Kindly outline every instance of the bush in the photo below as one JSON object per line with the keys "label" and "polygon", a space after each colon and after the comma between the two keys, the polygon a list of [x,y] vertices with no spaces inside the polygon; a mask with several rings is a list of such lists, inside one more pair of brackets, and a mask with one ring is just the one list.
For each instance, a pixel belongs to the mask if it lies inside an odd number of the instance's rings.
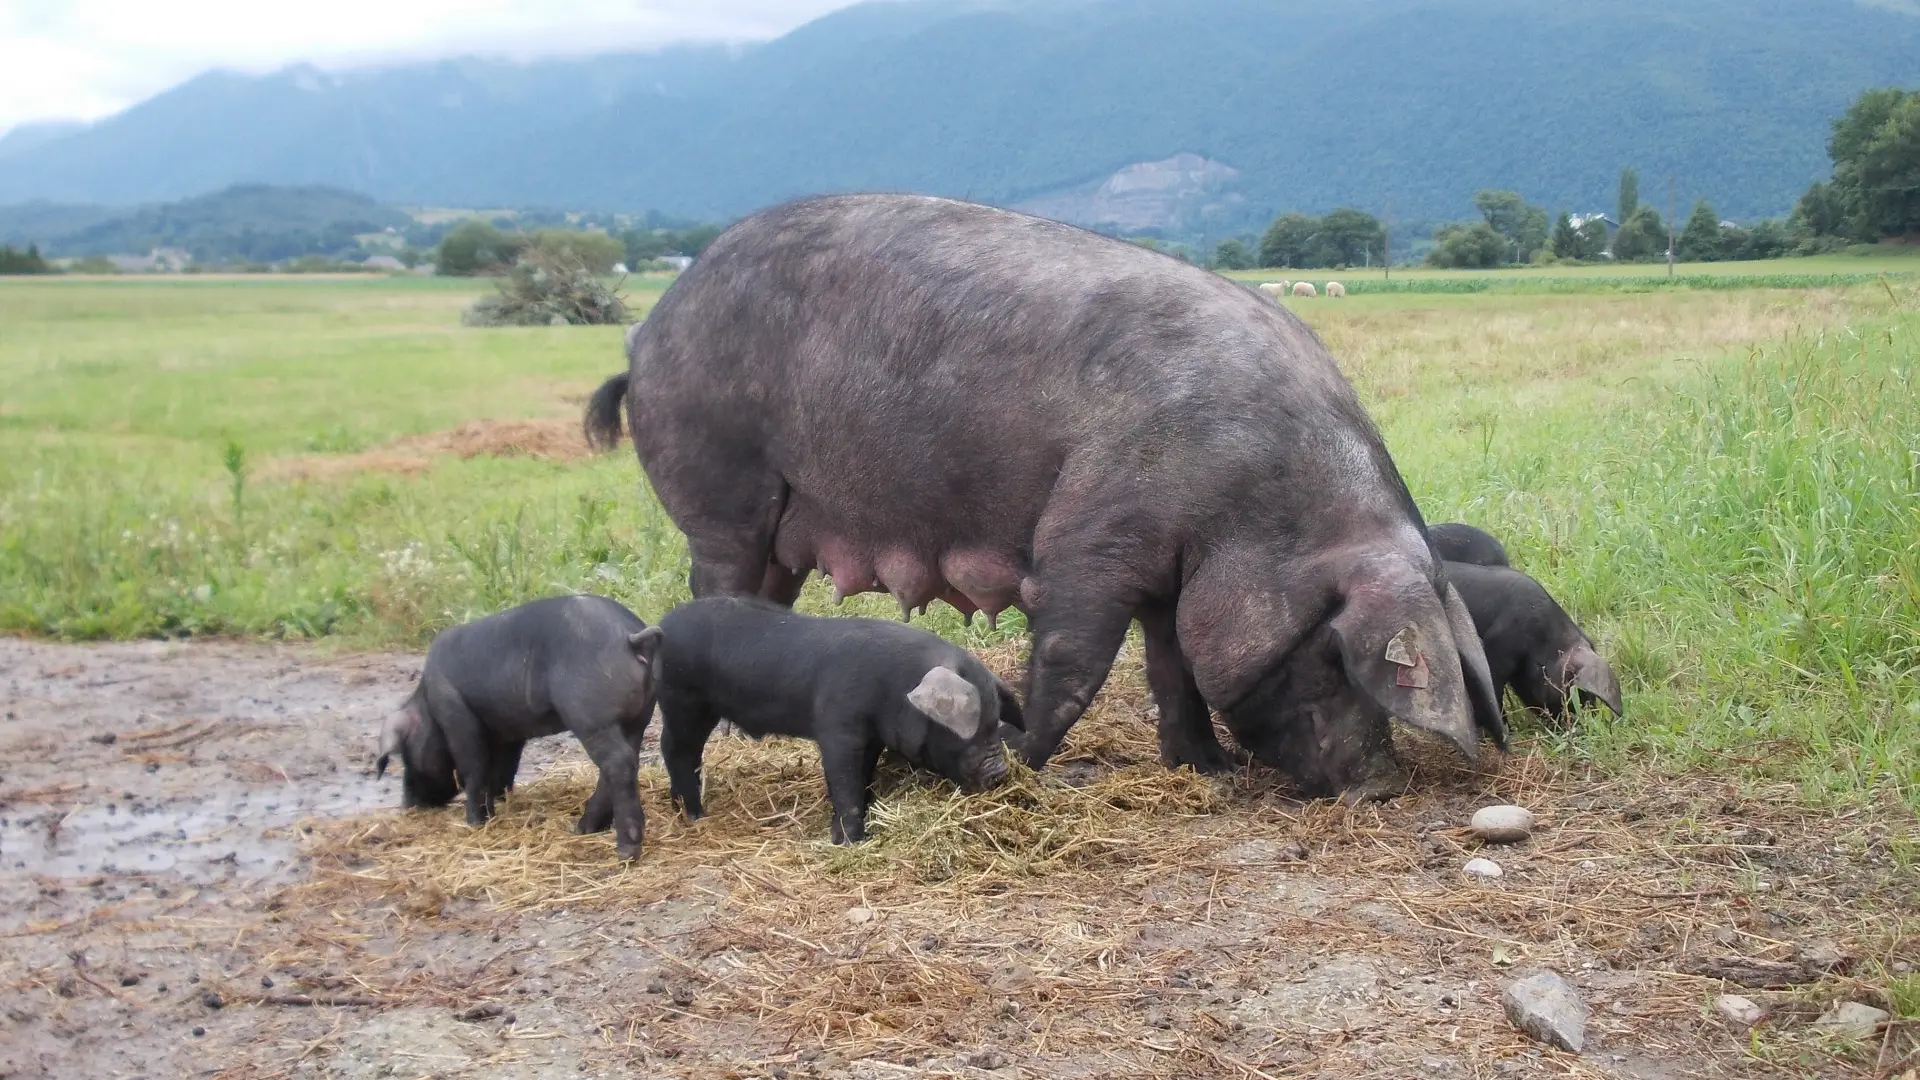
{"label": "bush", "polygon": [[463,323],[472,326],[625,324],[630,320],[625,302],[579,259],[539,247],[529,248],[509,273],[499,281],[497,295],[482,298],[463,314]]}

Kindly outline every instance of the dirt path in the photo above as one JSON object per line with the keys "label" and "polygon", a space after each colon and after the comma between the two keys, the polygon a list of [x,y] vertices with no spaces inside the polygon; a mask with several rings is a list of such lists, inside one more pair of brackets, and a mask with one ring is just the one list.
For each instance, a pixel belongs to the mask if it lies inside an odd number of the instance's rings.
{"label": "dirt path", "polygon": [[[1382,808],[1351,812],[1290,802],[1266,781],[1225,784],[1211,813],[1167,812],[1168,850],[970,893],[830,870],[835,855],[812,841],[817,806],[750,807],[736,825],[675,826],[648,776],[651,876],[607,878],[594,837],[575,841],[586,868],[495,865],[527,854],[443,815],[395,815],[399,782],[367,773],[379,716],[406,695],[420,660],[407,654],[327,658],[299,648],[234,643],[68,646],[0,640],[0,1076],[550,1077],[609,1074],[680,1076],[1597,1076],[1870,1075],[1911,1048],[1912,1031],[1886,1028],[1883,1045],[1830,1056],[1800,1032],[1830,998],[1871,995],[1872,980],[1920,950],[1899,928],[1916,908],[1913,872],[1891,856],[1884,822],[1796,816],[1711,787],[1660,793],[1546,777],[1541,758],[1511,758],[1501,772],[1442,783]],[[1516,1034],[1501,1013],[1500,986],[1530,966],[1551,966],[1573,979],[1591,1012],[1584,1054],[1543,1050]],[[1734,988],[1769,1005],[1772,1064],[1742,1056],[1749,1036],[1711,1014],[1721,982],[1689,972],[1722,953],[1768,959],[1793,974],[1772,991]],[[1496,853],[1508,875],[1494,887],[1463,884],[1464,815],[1493,796],[1524,797],[1545,822],[1534,843]],[[584,792],[577,749],[552,739],[530,747],[504,829],[552,825]],[[397,856],[430,844],[459,844],[465,884],[425,871],[394,871]],[[562,883],[534,904],[501,891],[514,878]],[[1077,784],[1115,765],[1093,753],[1061,767]],[[804,791],[811,766],[802,752],[782,758]],[[1145,708],[1129,684],[1108,711]]]}

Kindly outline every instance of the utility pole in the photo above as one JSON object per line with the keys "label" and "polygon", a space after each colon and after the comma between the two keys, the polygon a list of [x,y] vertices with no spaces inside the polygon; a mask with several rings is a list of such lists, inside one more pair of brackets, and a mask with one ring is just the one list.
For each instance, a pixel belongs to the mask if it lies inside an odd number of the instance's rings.
{"label": "utility pole", "polygon": [[1391,272],[1391,200],[1390,195],[1386,201],[1385,211],[1383,219],[1383,268],[1384,280],[1390,280]]}
{"label": "utility pole", "polygon": [[1669,243],[1667,251],[1667,266],[1669,279],[1674,276],[1674,268],[1676,241],[1675,236],[1675,216],[1677,212],[1675,197],[1675,187],[1673,173],[1669,173],[1669,213],[1668,217],[1669,231]]}

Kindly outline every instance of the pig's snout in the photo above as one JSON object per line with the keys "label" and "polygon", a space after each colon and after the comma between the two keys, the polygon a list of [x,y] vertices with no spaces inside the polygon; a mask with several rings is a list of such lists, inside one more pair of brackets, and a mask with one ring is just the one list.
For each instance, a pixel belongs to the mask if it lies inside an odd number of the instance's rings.
{"label": "pig's snout", "polygon": [[975,790],[984,790],[1000,785],[1007,778],[1008,768],[1006,757],[997,744],[983,757],[973,772],[974,781],[970,786]]}

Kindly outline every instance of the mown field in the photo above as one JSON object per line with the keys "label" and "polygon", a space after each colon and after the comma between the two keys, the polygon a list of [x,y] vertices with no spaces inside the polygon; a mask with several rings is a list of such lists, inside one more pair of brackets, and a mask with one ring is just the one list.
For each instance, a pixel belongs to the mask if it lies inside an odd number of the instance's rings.
{"label": "mown field", "polygon": [[[1718,918],[1729,949],[1780,948],[1813,934],[1841,938],[1857,959],[1845,978],[1780,995],[1782,1034],[1711,1031],[1716,1062],[1783,1075],[1873,1074],[1912,1051],[1920,998],[1913,913],[1878,892],[1912,882],[1920,850],[1910,823],[1920,797],[1920,284],[1905,262],[1871,268],[1848,258],[1685,270],[1678,287],[1628,289],[1617,275],[1502,276],[1500,289],[1441,288],[1475,276],[1421,274],[1435,289],[1286,302],[1323,336],[1361,392],[1427,516],[1489,527],[1594,637],[1623,678],[1627,718],[1587,715],[1562,732],[1519,718],[1520,750],[1480,793],[1530,802],[1559,822],[1573,853],[1508,886],[1513,908],[1460,897],[1416,920],[1426,956],[1466,947],[1457,977],[1495,978],[1508,947],[1640,966],[1664,1004],[1610,1019],[1616,1042],[1686,1054],[1711,1011],[1708,982],[1674,973]],[[649,496],[630,452],[590,456],[577,435],[581,399],[622,364],[619,328],[470,329],[458,317],[484,284],[414,280],[0,281],[0,632],[75,640],[231,635],[316,643],[321,650],[419,649],[439,628],[543,594],[578,589],[612,594],[651,620],[686,594],[684,544]],[[1088,931],[1187,876],[1208,921],[1237,894],[1199,867],[1237,838],[1301,836],[1315,852],[1314,873],[1356,897],[1448,895],[1450,865],[1409,886],[1391,884],[1447,862],[1418,816],[1459,811],[1459,785],[1373,820],[1298,805],[1260,785],[1216,789],[1150,765],[1145,710],[1136,651],[1068,750],[1097,763],[1094,786],[1081,790],[1022,777],[1011,793],[957,801],[941,786],[893,788],[878,811],[875,842],[846,853],[816,843],[823,812],[810,751],[758,746],[716,749],[717,819],[675,826],[650,769],[642,783],[664,838],[639,870],[613,874],[601,838],[567,838],[561,825],[589,778],[564,770],[517,793],[499,827],[464,831],[450,814],[380,824],[342,840],[339,882],[411,896],[428,881],[448,895],[530,912],[563,891],[583,908],[668,896],[685,867],[723,855],[744,867],[722,912],[742,934],[789,917],[791,933],[755,946],[767,967],[756,1033],[805,1002],[822,1011],[822,1046],[919,1054],[958,1037],[861,1021],[898,979],[933,978],[912,920],[987,932],[980,904],[1027,912],[1044,894],[1080,904],[1089,985],[1121,987],[1130,945],[1086,945]],[[865,989],[794,984],[799,946],[848,934],[846,905],[910,900],[936,883],[944,892],[898,914],[903,967]],[[1885,1045],[1871,1052],[1804,1036],[1822,996],[1846,993],[1895,1012]],[[1637,887],[1606,902],[1642,906],[1671,932],[1650,939],[1579,903],[1597,864]],[[1021,623],[966,627],[943,605],[922,623],[1015,666]],[[958,1031],[1018,1028],[985,997],[925,990]],[[1104,1046],[1110,1020],[1067,1012],[1031,1049]],[[1188,1062],[1261,1062],[1226,1075],[1272,1075],[1271,1045],[1238,1034]],[[1795,856],[1776,867],[1738,836],[1762,822]],[[1044,918],[1030,926],[1050,965],[1070,951]],[[1449,1054],[1445,1026],[1407,1019],[1421,1046]],[[1475,1034],[1474,1069],[1520,1050]],[[1765,896],[1785,865],[1806,867],[1793,898]],[[979,947],[1054,976],[1012,939]],[[1596,806],[1621,808],[1621,823],[1582,833]],[[640,310],[666,286],[652,278],[627,283]],[[892,616],[890,599],[862,596],[848,610]],[[838,889],[802,901],[778,881]],[[1770,902],[1792,922],[1742,922]],[[1136,1016],[1148,1054],[1174,1053]],[[816,582],[802,604],[830,607]],[[1183,863],[1166,838],[1194,846]]]}

